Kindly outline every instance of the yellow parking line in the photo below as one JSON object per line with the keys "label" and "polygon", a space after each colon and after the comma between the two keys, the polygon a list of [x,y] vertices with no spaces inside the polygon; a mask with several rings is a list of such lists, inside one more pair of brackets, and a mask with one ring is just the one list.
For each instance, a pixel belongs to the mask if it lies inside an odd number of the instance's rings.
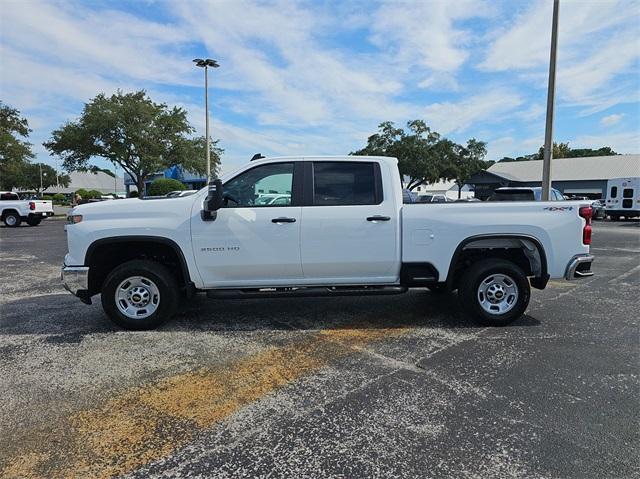
{"label": "yellow parking line", "polygon": [[27,451],[12,459],[0,473],[1,477],[94,478],[106,478],[130,472],[150,462],[166,456],[189,441],[202,429],[213,426],[246,405],[303,376],[311,374],[336,359],[351,354],[366,344],[406,332],[407,328],[378,329],[362,327],[358,328],[323,330],[297,343],[278,348],[271,348],[229,365],[225,368],[205,369],[173,376],[153,384],[129,390],[97,407],[76,413],[68,418],[68,431],[49,431],[49,440],[43,438],[37,450]]}

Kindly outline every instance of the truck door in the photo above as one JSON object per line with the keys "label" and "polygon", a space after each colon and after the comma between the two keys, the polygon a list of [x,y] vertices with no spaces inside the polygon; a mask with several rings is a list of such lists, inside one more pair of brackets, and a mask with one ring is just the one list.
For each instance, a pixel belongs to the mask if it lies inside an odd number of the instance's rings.
{"label": "truck door", "polygon": [[305,162],[304,205],[302,209],[301,256],[305,281],[315,283],[366,284],[394,282],[398,276],[400,256],[399,247],[399,209],[392,191],[385,191],[383,186],[399,179],[392,177],[385,164],[368,161],[314,161]]}
{"label": "truck door", "polygon": [[219,210],[215,221],[204,221],[200,216],[201,203],[195,205],[191,220],[192,242],[198,270],[206,287],[267,286],[293,283],[302,278],[300,253],[301,197],[301,172],[302,164],[291,161],[259,165],[243,172],[225,183],[223,189],[225,206]]}

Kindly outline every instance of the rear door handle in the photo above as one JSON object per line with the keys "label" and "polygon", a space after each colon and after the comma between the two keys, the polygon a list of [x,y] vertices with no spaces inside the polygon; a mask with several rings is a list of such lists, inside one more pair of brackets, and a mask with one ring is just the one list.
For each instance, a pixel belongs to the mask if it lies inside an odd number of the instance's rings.
{"label": "rear door handle", "polygon": [[376,216],[371,216],[366,218],[368,222],[369,221],[389,221],[391,218],[387,216],[374,215]]}
{"label": "rear door handle", "polygon": [[296,222],[296,218],[280,217],[278,218],[273,218],[271,221],[274,223],[292,223]]}

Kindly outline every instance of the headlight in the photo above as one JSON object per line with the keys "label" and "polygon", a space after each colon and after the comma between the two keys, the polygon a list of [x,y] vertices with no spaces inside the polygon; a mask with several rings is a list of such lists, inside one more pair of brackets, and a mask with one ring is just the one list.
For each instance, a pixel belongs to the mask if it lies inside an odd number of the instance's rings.
{"label": "headlight", "polygon": [[83,216],[81,215],[70,215],[68,216],[67,217],[67,223],[70,224],[75,224],[79,223],[83,220]]}

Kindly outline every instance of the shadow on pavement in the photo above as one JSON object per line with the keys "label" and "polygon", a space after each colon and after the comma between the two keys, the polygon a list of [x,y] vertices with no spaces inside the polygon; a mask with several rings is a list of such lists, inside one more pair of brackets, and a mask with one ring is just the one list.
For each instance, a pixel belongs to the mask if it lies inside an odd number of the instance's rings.
{"label": "shadow on pavement", "polygon": [[[157,332],[185,331],[222,332],[297,330],[313,330],[337,328],[362,329],[384,329],[403,328],[482,329],[460,312],[455,295],[435,295],[419,289],[406,294],[391,297],[271,298],[244,300],[211,300],[199,295],[184,302],[183,306],[172,320],[162,326]],[[122,331],[108,320],[101,308],[99,296],[94,297],[92,306],[83,305],[75,298],[66,293],[25,298],[0,305],[0,335],[36,334],[50,336],[44,340],[52,344],[79,343],[86,334]],[[510,325],[510,328],[538,326],[540,322],[536,318],[526,315]]]}

